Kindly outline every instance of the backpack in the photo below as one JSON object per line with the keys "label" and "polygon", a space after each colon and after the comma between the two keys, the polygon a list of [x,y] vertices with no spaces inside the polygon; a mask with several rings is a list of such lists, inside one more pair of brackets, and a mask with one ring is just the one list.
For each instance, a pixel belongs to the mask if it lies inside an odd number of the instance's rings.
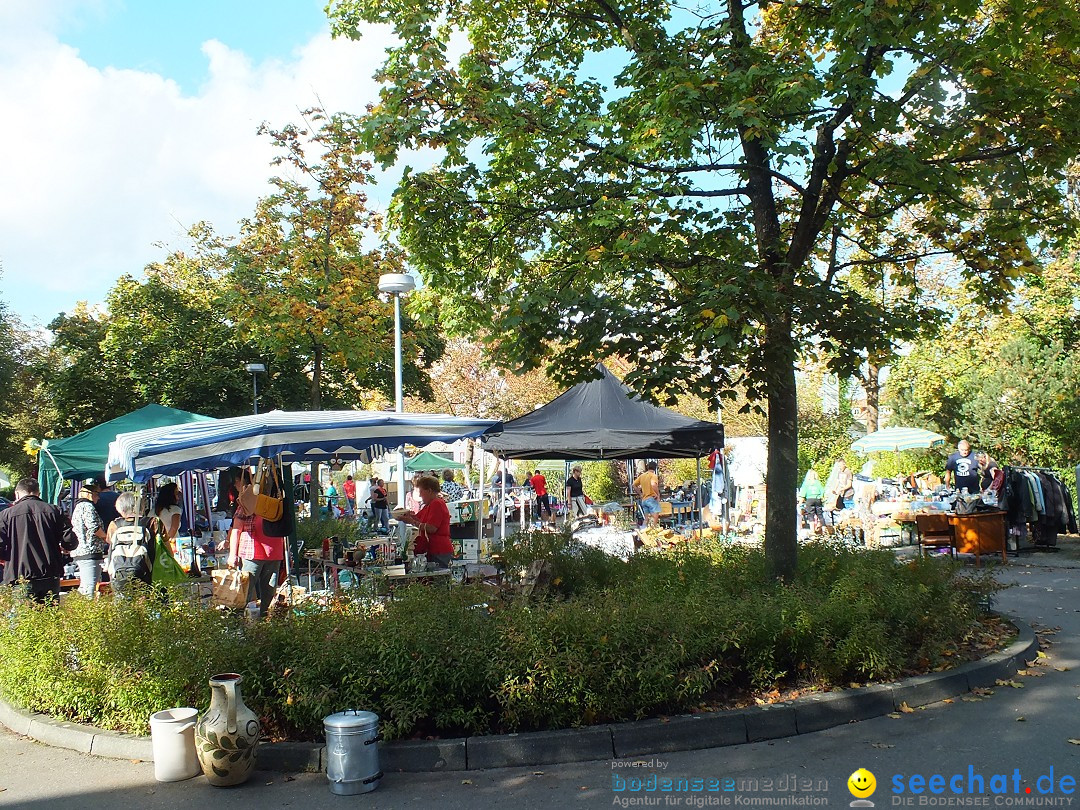
{"label": "backpack", "polygon": [[114,592],[122,592],[134,578],[149,583],[151,580],[152,562],[148,547],[150,531],[138,522],[131,525],[117,527],[113,536],[107,568]]}

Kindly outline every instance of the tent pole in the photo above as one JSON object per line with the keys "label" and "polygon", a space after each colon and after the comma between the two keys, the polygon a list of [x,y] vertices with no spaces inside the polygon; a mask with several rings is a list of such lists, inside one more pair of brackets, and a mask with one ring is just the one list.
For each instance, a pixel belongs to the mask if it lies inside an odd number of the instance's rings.
{"label": "tent pole", "polygon": [[[478,500],[477,511],[479,523],[478,542],[478,555],[483,547],[484,531],[484,518],[482,508],[484,503],[485,493],[484,489],[485,479],[485,466],[484,451],[480,447],[478,494]],[[474,444],[474,450],[477,448]]]}
{"label": "tent pole", "polygon": [[705,535],[704,530],[703,508],[702,489],[702,472],[701,459],[700,455],[696,459],[697,483],[695,494],[695,499],[697,503],[698,511],[698,517],[699,537],[703,539]]}
{"label": "tent pole", "polygon": [[[294,552],[293,545],[293,536],[296,524],[295,515],[291,521],[292,531],[284,538],[285,552],[284,556],[286,576],[287,599],[291,610],[293,605],[292,592],[292,557]],[[283,509],[289,514],[295,512],[294,500],[291,494],[291,464],[289,470],[290,494],[286,497],[285,484],[286,479],[284,466],[280,453],[277,460],[280,488],[283,499]]]}
{"label": "tent pole", "polygon": [[503,459],[501,469],[501,494],[499,508],[501,531],[500,543],[505,545],[506,529],[505,511],[504,507],[506,495],[506,482],[505,459]]}

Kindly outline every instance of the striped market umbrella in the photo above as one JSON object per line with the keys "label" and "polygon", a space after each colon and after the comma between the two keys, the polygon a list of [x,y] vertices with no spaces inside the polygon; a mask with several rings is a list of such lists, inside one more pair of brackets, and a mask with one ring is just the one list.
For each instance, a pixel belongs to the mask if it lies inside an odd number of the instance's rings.
{"label": "striped market umbrella", "polygon": [[865,454],[874,452],[891,451],[897,452],[905,450],[924,449],[945,444],[945,436],[920,428],[890,427],[872,433],[854,442],[851,447],[854,451]]}

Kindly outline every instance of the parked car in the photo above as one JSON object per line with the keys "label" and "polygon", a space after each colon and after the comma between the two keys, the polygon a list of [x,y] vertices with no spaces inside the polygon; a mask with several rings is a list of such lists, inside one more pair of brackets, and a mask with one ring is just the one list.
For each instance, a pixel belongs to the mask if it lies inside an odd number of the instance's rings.
{"label": "parked car", "polygon": [[0,511],[1,511],[13,505],[13,502],[6,498],[0,496]]}

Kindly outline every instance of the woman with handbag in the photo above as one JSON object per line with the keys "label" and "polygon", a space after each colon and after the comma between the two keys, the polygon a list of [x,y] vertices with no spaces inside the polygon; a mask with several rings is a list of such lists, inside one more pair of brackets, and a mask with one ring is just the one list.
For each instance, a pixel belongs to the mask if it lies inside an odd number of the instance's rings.
{"label": "woman with handbag", "polygon": [[229,537],[229,552],[227,564],[229,568],[239,568],[250,575],[249,582],[248,602],[255,601],[259,603],[260,616],[265,616],[272,602],[276,589],[276,578],[284,558],[284,538],[267,536],[263,530],[263,518],[257,515],[242,515],[239,509],[234,518]]}
{"label": "woman with handbag", "polygon": [[175,557],[178,553],[177,538],[180,528],[182,512],[178,485],[172,481],[161,486],[156,497],[153,510],[154,514],[161,522],[165,528],[167,545],[171,554]]}

